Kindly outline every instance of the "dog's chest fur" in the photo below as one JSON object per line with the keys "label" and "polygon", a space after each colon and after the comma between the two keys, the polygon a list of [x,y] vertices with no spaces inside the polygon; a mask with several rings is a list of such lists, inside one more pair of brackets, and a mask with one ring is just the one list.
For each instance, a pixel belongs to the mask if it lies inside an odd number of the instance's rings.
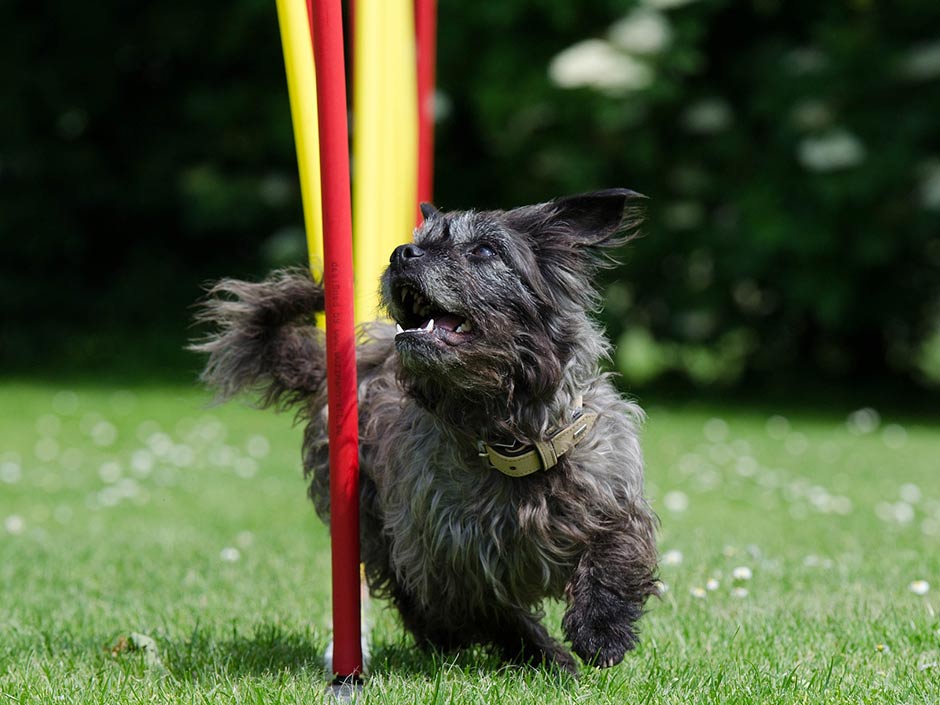
{"label": "dog's chest fur", "polygon": [[573,545],[550,531],[549,499],[534,491],[538,478],[509,479],[486,467],[475,453],[455,444],[428,415],[420,415],[407,435],[392,434],[395,442],[387,442],[384,462],[370,469],[377,490],[384,529],[389,540],[391,566],[403,586],[426,605],[462,603],[482,607],[494,601],[517,606],[530,606],[546,596],[560,596],[576,555]]}

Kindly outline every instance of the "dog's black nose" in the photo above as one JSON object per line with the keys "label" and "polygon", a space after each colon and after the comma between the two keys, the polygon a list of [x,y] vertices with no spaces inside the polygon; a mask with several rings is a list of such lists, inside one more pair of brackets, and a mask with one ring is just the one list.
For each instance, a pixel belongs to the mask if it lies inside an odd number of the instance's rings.
{"label": "dog's black nose", "polygon": [[425,256],[425,251],[416,245],[409,243],[398,247],[394,250],[390,258],[390,263],[403,263],[409,260],[413,260]]}

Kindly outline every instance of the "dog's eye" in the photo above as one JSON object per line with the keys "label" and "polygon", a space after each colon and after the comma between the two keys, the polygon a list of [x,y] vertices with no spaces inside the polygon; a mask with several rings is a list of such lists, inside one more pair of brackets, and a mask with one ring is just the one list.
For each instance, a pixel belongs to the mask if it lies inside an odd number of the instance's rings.
{"label": "dog's eye", "polygon": [[471,253],[474,257],[481,258],[487,258],[494,257],[496,253],[495,249],[488,244],[483,243],[475,246]]}

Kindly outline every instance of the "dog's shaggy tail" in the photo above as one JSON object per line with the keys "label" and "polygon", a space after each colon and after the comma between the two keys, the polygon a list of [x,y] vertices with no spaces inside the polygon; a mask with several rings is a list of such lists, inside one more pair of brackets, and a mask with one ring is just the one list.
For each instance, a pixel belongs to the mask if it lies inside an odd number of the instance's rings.
{"label": "dog's shaggy tail", "polygon": [[242,392],[247,392],[256,396],[261,406],[284,409],[324,392],[326,375],[323,336],[314,325],[314,314],[323,310],[323,287],[304,270],[295,268],[276,271],[263,281],[255,283],[232,279],[222,279],[209,288],[207,296],[199,305],[196,321],[216,326],[215,332],[189,346],[190,350],[210,355],[200,379],[218,392],[217,401],[225,401]]}

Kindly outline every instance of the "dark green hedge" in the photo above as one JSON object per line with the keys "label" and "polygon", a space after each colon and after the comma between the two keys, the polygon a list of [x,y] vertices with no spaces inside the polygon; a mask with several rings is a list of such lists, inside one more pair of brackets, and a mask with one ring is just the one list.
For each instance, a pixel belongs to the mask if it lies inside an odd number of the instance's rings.
{"label": "dark green hedge", "polygon": [[[437,155],[437,200],[442,207],[507,206],[598,187],[626,185],[650,195],[647,234],[631,245],[610,281],[605,315],[624,373],[638,382],[672,370],[707,383],[804,370],[863,379],[900,372],[916,379],[940,368],[940,4],[929,0],[814,2],[770,0],[624,3],[551,1],[472,3],[441,0],[439,76],[442,93]],[[0,362],[8,371],[49,364],[101,369],[128,358],[174,365],[200,281],[223,273],[245,275],[302,257],[301,215],[274,0],[78,4],[61,1],[44,3],[8,2],[0,11],[5,37],[0,46],[0,77],[5,105],[0,114],[0,292],[6,307],[0,319]],[[647,85],[605,89],[557,86],[548,68],[563,50],[589,38],[603,41],[609,53],[640,61]],[[616,22],[627,37],[618,48],[608,32]],[[637,54],[657,30],[668,40]]]}

